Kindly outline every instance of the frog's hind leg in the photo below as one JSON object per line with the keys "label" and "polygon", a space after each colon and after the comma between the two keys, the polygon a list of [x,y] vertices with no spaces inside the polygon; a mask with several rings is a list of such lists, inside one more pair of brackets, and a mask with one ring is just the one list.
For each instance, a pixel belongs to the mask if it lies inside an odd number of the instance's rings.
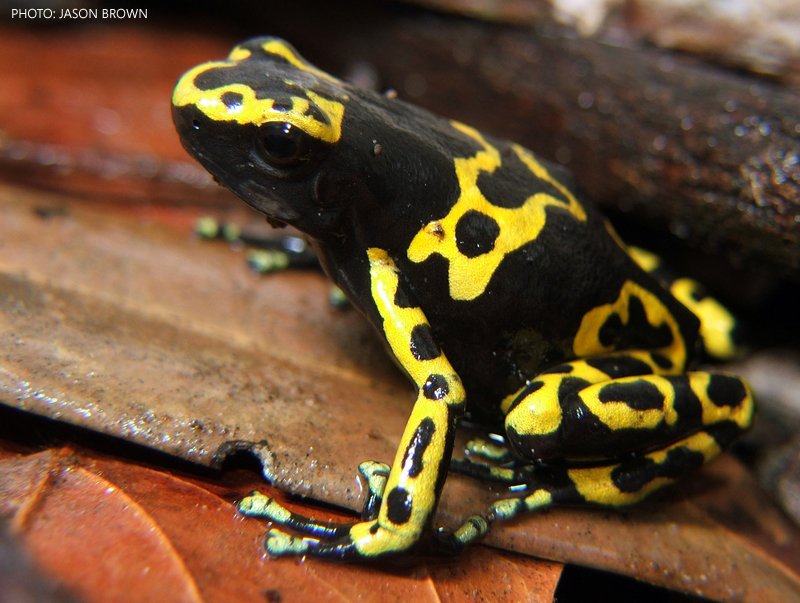
{"label": "frog's hind leg", "polygon": [[[508,440],[518,454],[530,460],[529,465],[506,467],[468,461],[452,461],[451,469],[478,479],[518,486],[525,489],[519,496],[495,502],[485,518],[489,523],[553,505],[592,505],[619,507],[633,504],[714,458],[753,423],[754,399],[747,383],[735,376],[697,372],[680,375],[653,374],[661,369],[648,352],[628,351],[569,362],[552,368],[503,401]],[[474,517],[453,533],[436,535],[440,545],[455,552],[480,535]]]}
{"label": "frog's hind leg", "polygon": [[[518,496],[500,500],[494,503],[485,517],[473,516],[466,520],[459,529],[451,533],[436,535],[439,545],[449,551],[456,552],[485,533],[494,521],[509,520],[524,513],[545,509],[552,506],[580,506],[623,507],[637,503],[655,491],[672,483],[716,457],[741,434],[740,430],[727,421],[700,431],[662,449],[642,455],[631,455],[617,463],[588,467],[536,467],[529,474],[524,492]],[[483,527],[482,533],[475,525]]]}
{"label": "frog's hind leg", "polygon": [[732,313],[708,293],[702,285],[693,279],[679,276],[663,264],[659,256],[641,248],[623,245],[627,252],[640,267],[651,274],[677,299],[700,319],[700,334],[705,351],[714,358],[720,360],[731,360],[740,355],[739,336],[740,335],[738,322]]}
{"label": "frog's hind leg", "polygon": [[532,460],[566,459],[570,461],[618,458],[626,454],[662,448],[714,424],[729,422],[741,433],[751,427],[754,411],[753,395],[745,381],[733,375],[694,372],[678,375],[654,374],[656,366],[645,363],[646,353],[631,351],[569,362],[541,374],[518,393],[504,400],[503,409],[506,413],[506,433],[509,442],[520,456]]}
{"label": "frog's hind leg", "polygon": [[[658,366],[646,362],[646,352],[625,352],[570,362],[547,371],[505,402],[507,435],[510,442],[520,456],[547,464],[548,459],[567,460],[562,466],[531,466],[531,479],[518,482],[527,486],[524,495],[495,503],[489,514],[490,520],[512,517],[520,512],[558,504],[592,504],[614,507],[634,504],[655,490],[671,482],[715,457],[751,426],[754,414],[753,395],[747,383],[736,376],[698,372],[676,375],[653,374]],[[516,475],[504,474],[510,478],[524,478],[524,470],[516,469]],[[498,468],[497,477],[505,476]]]}

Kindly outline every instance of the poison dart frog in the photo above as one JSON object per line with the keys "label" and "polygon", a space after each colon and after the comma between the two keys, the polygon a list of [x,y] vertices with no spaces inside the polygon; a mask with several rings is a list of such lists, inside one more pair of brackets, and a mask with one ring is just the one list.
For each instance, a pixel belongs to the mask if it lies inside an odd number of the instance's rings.
{"label": "poison dart frog", "polygon": [[[198,65],[180,78],[173,95],[173,118],[184,147],[218,180],[277,226],[289,224],[304,232],[329,276],[375,327],[419,391],[392,465],[367,461],[359,467],[370,488],[361,521],[348,524],[321,523],[290,512],[266,496],[254,492],[238,504],[242,513],[269,518],[278,527],[268,531],[268,552],[363,560],[409,555],[425,543],[455,552],[486,533],[491,523],[555,505],[627,506],[715,458],[753,423],[754,397],[746,381],[729,374],[688,371],[703,349],[724,359],[734,353],[732,316],[692,280],[669,277],[652,254],[626,246],[599,212],[583,198],[567,170],[543,160],[519,145],[493,138],[460,122],[444,119],[397,99],[352,87],[309,64],[289,44],[277,38],[258,38],[235,47],[226,60]],[[436,529],[432,521],[448,470],[515,487],[512,495],[478,511],[453,533]],[[457,423],[465,412],[488,429],[504,428],[504,447],[476,447],[468,460],[451,460]]]}

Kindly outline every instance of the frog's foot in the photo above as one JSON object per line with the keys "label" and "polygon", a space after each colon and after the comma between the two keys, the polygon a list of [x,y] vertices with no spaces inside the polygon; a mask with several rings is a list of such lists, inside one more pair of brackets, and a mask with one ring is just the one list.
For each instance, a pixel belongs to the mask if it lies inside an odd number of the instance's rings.
{"label": "frog's foot", "polygon": [[498,466],[490,464],[473,461],[469,459],[452,459],[449,467],[450,471],[482,481],[486,481],[507,484],[522,484],[530,481],[530,477],[534,469],[534,465],[526,465],[510,467],[504,466]]}
{"label": "frog's foot", "polygon": [[474,456],[489,461],[499,463],[505,463],[512,460],[512,456],[504,442],[498,442],[490,439],[478,438],[473,438],[466,443],[465,448],[465,452],[470,456]]}
{"label": "frog's foot", "polygon": [[[318,522],[313,518],[309,518],[293,512],[281,505],[274,499],[258,492],[252,492],[239,502],[237,506],[239,512],[246,516],[266,519],[278,525],[289,528],[307,536],[325,540],[330,540],[342,537],[347,534],[350,524],[342,524],[335,522]],[[285,550],[284,554],[290,552]]]}
{"label": "frog's foot", "polygon": [[719,424],[700,431],[662,449],[643,455],[633,455],[617,463],[590,467],[557,467],[542,471],[537,468],[534,481],[529,482],[523,495],[497,501],[491,506],[488,518],[490,522],[510,519],[522,513],[543,509],[555,505],[586,505],[612,507],[624,507],[638,503],[653,492],[674,482],[716,457],[734,440],[740,435],[740,431],[727,424]]}
{"label": "frog's foot", "polygon": [[[354,523],[320,522],[287,509],[272,498],[257,492],[252,492],[238,503],[238,509],[243,515],[267,519],[281,528],[287,528],[299,535],[292,535],[278,528],[269,529],[265,542],[267,551],[274,556],[295,555],[311,555],[343,560],[352,559],[370,560],[385,556],[403,555],[419,543],[422,527],[407,520],[403,515],[406,503],[400,509],[397,496],[390,496],[388,501],[384,501],[384,494],[390,471],[389,466],[381,462],[368,461],[359,466],[360,473],[365,479],[368,491],[362,514],[363,521]],[[386,518],[378,519],[381,506],[387,506]]]}
{"label": "frog's foot", "polygon": [[277,529],[270,529],[267,535],[265,545],[268,552],[274,556],[285,556],[312,555],[343,560],[352,559],[358,557],[354,543],[348,539],[342,538],[334,542],[325,542],[315,538],[294,536]]}
{"label": "frog's foot", "polygon": [[[274,556],[295,555],[311,555],[339,559],[353,559],[366,556],[358,551],[354,542],[354,534],[365,531],[374,536],[381,530],[377,521],[355,523],[321,522],[290,511],[273,499],[258,492],[253,492],[239,502],[238,511],[247,516],[267,519],[277,525],[290,529],[299,535],[293,535],[276,528],[270,529],[267,534],[265,543],[267,551]],[[374,469],[381,470],[380,463],[375,463]]]}
{"label": "frog's foot", "polygon": [[[520,471],[526,476],[530,469],[527,465],[520,467],[511,467],[513,457],[504,441],[498,441],[494,439],[472,438],[465,446],[466,459],[451,459],[449,468],[452,472],[482,480],[504,483],[520,482]],[[472,460],[475,458],[482,459],[487,462]]]}
{"label": "frog's foot", "polygon": [[383,496],[391,468],[387,464],[374,461],[369,461],[359,464],[359,470],[366,483],[368,490],[368,495],[361,513],[362,521],[369,521],[377,518],[383,500]]}
{"label": "frog's foot", "polygon": [[469,517],[457,530],[450,532],[445,532],[442,530],[434,531],[433,537],[439,552],[450,554],[457,554],[467,545],[485,535],[488,531],[490,523],[487,519],[478,515]]}

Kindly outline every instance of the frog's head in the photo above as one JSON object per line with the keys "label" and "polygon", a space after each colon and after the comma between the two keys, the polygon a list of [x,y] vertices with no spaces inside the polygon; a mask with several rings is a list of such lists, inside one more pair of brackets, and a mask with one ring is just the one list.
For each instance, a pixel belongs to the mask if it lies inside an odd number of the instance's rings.
{"label": "frog's head", "polygon": [[215,178],[255,208],[265,213],[273,224],[289,223],[314,236],[321,236],[335,228],[341,212],[324,193],[328,188],[320,178],[320,164],[334,151],[342,136],[342,125],[348,93],[342,83],[307,63],[284,41],[273,38],[261,38],[248,41],[234,48],[227,60],[207,63],[193,68],[181,77],[173,93],[173,118],[183,145]]}

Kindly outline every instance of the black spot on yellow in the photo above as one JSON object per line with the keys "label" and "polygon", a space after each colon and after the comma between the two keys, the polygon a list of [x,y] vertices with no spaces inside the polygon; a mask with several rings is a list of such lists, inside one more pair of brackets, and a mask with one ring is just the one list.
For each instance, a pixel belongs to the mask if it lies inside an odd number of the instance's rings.
{"label": "black spot on yellow", "polygon": [[741,380],[736,377],[726,375],[712,374],[708,385],[707,392],[710,400],[717,406],[726,406],[735,407],[740,405],[747,395],[746,390]]}
{"label": "black spot on yellow", "polygon": [[689,378],[684,375],[667,377],[671,384],[675,393],[674,407],[679,417],[680,424],[702,426],[702,404],[690,385]]}
{"label": "black spot on yellow", "polygon": [[626,383],[611,383],[601,388],[598,397],[600,401],[604,403],[613,402],[621,402],[626,404],[633,409],[641,411],[655,409],[662,409],[664,405],[664,396],[655,385],[644,380],[638,380]]}
{"label": "black spot on yellow", "polygon": [[230,109],[235,107],[241,105],[243,99],[243,95],[239,93],[231,92],[225,92],[221,97],[221,101]]}
{"label": "black spot on yellow", "polygon": [[568,377],[563,379],[559,385],[558,394],[559,402],[562,403],[568,396],[581,390],[590,385],[590,382],[586,381],[586,380],[574,377]]}
{"label": "black spot on yellow", "polygon": [[394,525],[401,525],[407,523],[410,518],[412,510],[412,499],[410,494],[403,487],[396,487],[390,491],[386,498],[387,510],[387,517]]}
{"label": "black spot on yellow", "polygon": [[624,377],[652,374],[652,369],[648,364],[635,358],[624,356],[615,356],[613,357],[604,357],[590,358],[586,360],[587,364],[603,372],[612,379]]}
{"label": "black spot on yellow", "polygon": [[404,454],[402,465],[405,469],[410,459],[410,464],[407,475],[412,478],[418,477],[423,468],[423,456],[425,451],[430,444],[436,429],[434,421],[426,416],[419,424]]}
{"label": "black spot on yellow", "polygon": [[321,123],[326,125],[330,125],[330,121],[326,115],[312,102],[310,102],[308,107],[305,112],[305,116],[313,117],[317,121]]}
{"label": "black spot on yellow", "polygon": [[441,400],[449,394],[449,389],[447,381],[444,376],[437,374],[429,376],[422,388],[423,394],[425,397],[431,400]]}
{"label": "black spot on yellow", "polygon": [[294,104],[290,101],[282,101],[274,100],[272,107],[273,110],[281,112],[290,112]]}
{"label": "black spot on yellow", "polygon": [[379,524],[376,522],[370,526],[369,531],[373,535],[377,533],[379,529]]}
{"label": "black spot on yellow", "polygon": [[612,482],[623,493],[633,493],[639,491],[647,484],[653,480],[660,477],[675,479],[702,466],[705,460],[703,454],[680,446],[668,451],[665,460],[661,463],[655,463],[652,459],[645,457],[635,457],[622,463],[612,470],[611,475]]}
{"label": "black spot on yellow", "polygon": [[441,350],[434,340],[429,324],[423,323],[415,326],[412,331],[410,339],[410,350],[415,359],[419,361],[437,359],[441,354]]}
{"label": "black spot on yellow", "polygon": [[493,218],[475,210],[469,210],[461,217],[456,226],[456,243],[459,251],[466,257],[473,258],[489,252],[494,249],[495,242],[500,233],[500,227]]}
{"label": "black spot on yellow", "polygon": [[662,348],[670,345],[673,341],[672,333],[668,324],[664,323],[656,327],[648,321],[643,303],[636,296],[630,296],[629,301],[629,320],[624,326],[618,313],[611,314],[599,331],[599,339],[603,346],[610,346],[618,350],[631,349],[650,350]]}

